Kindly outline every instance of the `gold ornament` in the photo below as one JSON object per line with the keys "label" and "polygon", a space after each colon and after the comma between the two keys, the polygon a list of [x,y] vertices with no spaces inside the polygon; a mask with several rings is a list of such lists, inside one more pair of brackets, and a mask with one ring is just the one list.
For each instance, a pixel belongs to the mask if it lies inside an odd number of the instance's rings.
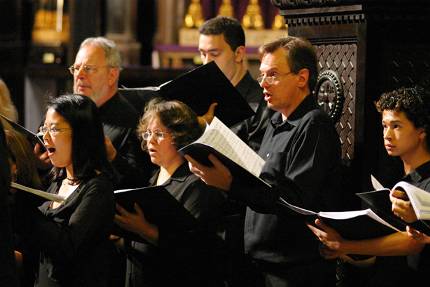
{"label": "gold ornament", "polygon": [[184,26],[187,28],[197,28],[201,25],[203,24],[204,20],[202,12],[202,8],[200,3],[199,0],[192,0],[188,8],[187,13],[184,20]]}
{"label": "gold ornament", "polygon": [[264,23],[263,18],[261,14],[261,10],[257,0],[250,0],[250,1],[246,9],[246,12],[244,16],[243,15],[242,24],[245,29],[254,29],[259,30],[264,28]]}
{"label": "gold ornament", "polygon": [[223,0],[222,4],[221,4],[219,9],[218,14],[219,15],[227,17],[233,17],[234,15],[233,7],[230,0]]}

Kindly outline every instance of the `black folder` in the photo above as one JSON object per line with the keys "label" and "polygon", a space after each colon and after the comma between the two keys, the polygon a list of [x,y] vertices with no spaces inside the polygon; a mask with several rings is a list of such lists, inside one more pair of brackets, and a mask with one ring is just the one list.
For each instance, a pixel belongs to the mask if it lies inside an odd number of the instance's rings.
{"label": "black folder", "polygon": [[408,223],[404,221],[393,213],[391,209],[391,202],[389,198],[390,189],[380,189],[374,191],[358,193],[357,194],[373,211],[385,220],[402,231],[406,230],[406,226],[408,225],[423,233],[430,236],[430,223],[425,220],[418,220],[412,223]]}
{"label": "black folder", "polygon": [[202,65],[180,75],[176,78],[157,87],[131,88],[120,88],[119,92],[133,103],[139,107],[147,103],[153,98],[158,96],[170,100],[178,100],[183,102],[189,106],[197,115],[201,116],[205,114],[213,102],[219,103],[215,109],[215,116],[222,120],[226,125],[230,127],[254,115],[254,112],[247,102],[218,67],[216,63],[212,61],[208,64]]}
{"label": "black folder", "polygon": [[250,106],[219,68],[214,61],[198,67],[181,75],[175,79],[160,86],[160,93],[164,98],[179,100],[185,103],[192,108],[195,113],[200,116],[206,113],[211,103],[217,102],[218,104],[215,110],[215,115],[225,124],[230,127],[239,122],[251,117],[254,113]]}
{"label": "black folder", "polygon": [[38,134],[31,131],[11,120],[5,116],[1,114],[0,113],[0,117],[7,121],[13,128],[15,131],[20,133],[24,135],[29,141],[32,145],[33,146],[37,143],[39,143],[41,147],[41,150],[44,151],[46,150],[42,137],[42,135],[38,135]]}
{"label": "black folder", "polygon": [[[127,210],[134,212],[134,203],[137,203],[141,207],[146,219],[151,223],[156,225],[160,228],[181,231],[181,232],[194,229],[197,223],[197,219],[178,201],[162,186],[150,186],[152,187],[147,187],[132,189],[120,190],[116,190],[114,194],[116,202]],[[143,239],[136,235],[121,229],[116,224],[113,233],[113,234],[136,241],[144,241]]]}

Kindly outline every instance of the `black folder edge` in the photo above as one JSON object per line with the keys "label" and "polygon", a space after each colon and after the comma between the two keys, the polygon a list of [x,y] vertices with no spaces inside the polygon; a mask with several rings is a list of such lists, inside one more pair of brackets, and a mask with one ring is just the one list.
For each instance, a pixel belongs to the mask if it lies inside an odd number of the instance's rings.
{"label": "black folder edge", "polygon": [[408,223],[404,221],[392,213],[391,208],[391,202],[389,199],[389,189],[382,189],[369,192],[357,193],[355,194],[364,202],[379,216],[392,225],[400,230],[405,231],[408,225],[423,233],[430,236],[430,227],[426,221],[418,220],[413,223]]}
{"label": "black folder edge", "polygon": [[333,228],[345,239],[356,240],[374,238],[396,232],[397,231],[381,223],[366,215],[362,215],[345,219],[335,219],[322,216],[316,212],[307,210],[309,214],[304,214],[294,208],[297,206],[290,207],[291,204],[282,199],[278,200],[279,205],[287,208],[287,209],[292,211],[299,216],[303,217],[304,221],[318,228],[314,222],[317,218],[323,221],[324,223]]}
{"label": "black folder edge", "polygon": [[235,177],[240,178],[240,181],[247,185],[252,186],[257,186],[264,190],[268,190],[272,187],[267,182],[256,176],[227,157],[213,148],[207,145],[200,143],[192,143],[178,150],[183,155],[187,154],[200,163],[207,166],[213,166],[208,158],[209,154],[212,154],[218,158],[230,171]]}
{"label": "black folder edge", "polygon": [[215,115],[228,126],[230,127],[254,115],[254,112],[246,101],[235,87],[231,83],[219,68],[216,63],[213,61],[180,75],[174,79],[159,86],[159,92],[162,97],[172,100],[180,100],[189,106],[199,116],[204,115],[208,110],[210,105],[214,102],[219,103],[215,109]]}
{"label": "black folder edge", "polygon": [[39,143],[42,151],[46,151],[46,148],[43,141],[42,136],[39,136],[38,134],[31,131],[11,120],[5,116],[1,114],[0,113],[0,117],[7,121],[14,129],[17,132],[24,135],[30,142],[33,146],[37,143]]}
{"label": "black folder edge", "polygon": [[[197,224],[197,219],[178,201],[162,186],[152,186],[150,187],[146,187],[124,190],[118,190],[114,191],[115,201],[124,208],[129,211],[134,212],[134,204],[135,202],[141,207],[146,219],[160,228],[182,231],[192,230]],[[135,241],[145,242],[145,240],[136,234],[127,231],[120,228],[115,223],[112,234]]]}

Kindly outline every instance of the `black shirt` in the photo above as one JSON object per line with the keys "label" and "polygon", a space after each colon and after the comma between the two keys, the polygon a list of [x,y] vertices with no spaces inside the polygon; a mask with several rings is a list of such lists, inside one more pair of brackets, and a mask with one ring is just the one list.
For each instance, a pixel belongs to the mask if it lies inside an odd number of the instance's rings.
{"label": "black shirt", "polygon": [[[403,178],[403,180],[412,184],[426,191],[430,192],[430,160],[415,169]],[[422,280],[428,278],[428,274],[430,270],[430,248],[427,243],[424,248],[419,255],[408,255],[408,264],[419,272],[419,276]]]}
{"label": "black shirt", "polygon": [[307,262],[319,258],[318,243],[301,218],[278,209],[277,201],[280,195],[290,203],[312,210],[334,210],[338,208],[337,203],[339,191],[339,177],[341,152],[339,138],[332,121],[323,111],[319,110],[315,100],[311,96],[307,96],[286,121],[282,121],[282,116],[279,112],[273,116],[267,129],[260,149],[259,154],[266,162],[261,173],[260,177],[272,185],[270,192],[266,192],[254,189],[250,186],[233,180],[230,194],[247,202],[248,206],[245,222],[245,250],[252,258],[271,263],[282,263]]}
{"label": "black shirt", "polygon": [[125,188],[133,188],[147,185],[150,173],[153,166],[150,161],[148,155],[141,150],[140,146],[140,142],[136,134],[136,130],[139,118],[138,113],[124,97],[119,94],[116,94],[99,108],[102,123],[105,136],[109,137],[113,145],[117,151],[117,155],[112,162],[118,181],[115,187],[116,189]]}

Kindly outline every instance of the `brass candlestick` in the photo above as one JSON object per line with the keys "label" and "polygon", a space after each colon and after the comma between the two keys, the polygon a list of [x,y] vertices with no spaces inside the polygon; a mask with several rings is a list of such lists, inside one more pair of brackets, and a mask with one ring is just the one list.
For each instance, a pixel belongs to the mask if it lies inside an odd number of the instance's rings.
{"label": "brass candlestick", "polygon": [[234,12],[233,7],[230,0],[223,0],[222,4],[220,6],[218,13],[218,15],[229,17],[233,17],[234,16]]}
{"label": "brass candlestick", "polygon": [[196,28],[203,24],[204,20],[202,12],[202,8],[200,3],[199,0],[192,0],[188,8],[187,13],[184,20],[184,26],[187,28]]}
{"label": "brass candlestick", "polygon": [[261,14],[261,10],[257,0],[250,0],[250,1],[247,7],[245,15],[243,17],[242,21],[242,25],[247,29],[255,29],[259,30],[264,28],[264,23],[263,18]]}
{"label": "brass candlestick", "polygon": [[272,25],[272,29],[275,30],[281,30],[286,29],[286,25],[284,19],[284,17],[279,14],[279,11],[274,18]]}

